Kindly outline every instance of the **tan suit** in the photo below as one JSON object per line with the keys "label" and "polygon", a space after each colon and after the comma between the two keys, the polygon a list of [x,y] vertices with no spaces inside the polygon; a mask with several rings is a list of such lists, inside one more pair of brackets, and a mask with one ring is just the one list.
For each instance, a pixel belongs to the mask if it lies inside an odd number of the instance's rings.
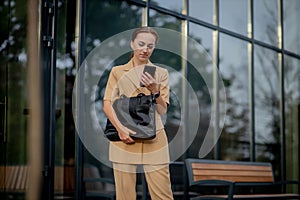
{"label": "tan suit", "polygon": [[[157,135],[155,139],[144,141],[137,141],[133,144],[126,144],[122,141],[114,142],[110,142],[109,158],[114,164],[114,172],[116,183],[117,199],[128,200],[135,199],[135,174],[136,164],[143,164],[146,175],[148,186],[152,199],[173,199],[170,184],[168,164],[170,160],[169,155],[168,142],[162,121],[160,116],[156,111],[156,121]],[[140,87],[140,75],[143,68],[139,67],[134,67],[131,59],[127,64],[118,66],[112,68],[107,84],[104,99],[112,102],[122,95],[131,96],[135,96],[141,92],[147,95],[151,92],[145,87]],[[161,96],[168,105],[169,103],[169,80],[168,71],[160,67],[156,66],[155,78],[159,86]],[[154,65],[149,62],[148,65]]]}

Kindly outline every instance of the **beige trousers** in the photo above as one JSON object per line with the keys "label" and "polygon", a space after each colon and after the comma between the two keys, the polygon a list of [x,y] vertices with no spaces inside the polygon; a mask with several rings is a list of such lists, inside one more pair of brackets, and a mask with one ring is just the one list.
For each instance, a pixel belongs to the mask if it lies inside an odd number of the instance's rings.
{"label": "beige trousers", "polygon": [[[143,169],[145,174],[146,180],[151,198],[153,200],[173,200],[173,196],[171,188],[169,168],[169,164],[164,164],[160,165],[143,165]],[[116,200],[136,200],[136,173],[137,165],[127,164],[113,163],[116,192]]]}

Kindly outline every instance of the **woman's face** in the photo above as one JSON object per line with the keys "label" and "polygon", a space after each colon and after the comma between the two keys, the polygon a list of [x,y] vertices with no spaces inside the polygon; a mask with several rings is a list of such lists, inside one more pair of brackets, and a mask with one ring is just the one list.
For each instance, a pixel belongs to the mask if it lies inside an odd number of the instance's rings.
{"label": "woman's face", "polygon": [[133,55],[135,59],[141,63],[147,64],[148,60],[152,54],[155,47],[155,43],[156,39],[154,35],[150,33],[139,33],[134,40],[135,41],[131,41],[131,47],[133,50]]}

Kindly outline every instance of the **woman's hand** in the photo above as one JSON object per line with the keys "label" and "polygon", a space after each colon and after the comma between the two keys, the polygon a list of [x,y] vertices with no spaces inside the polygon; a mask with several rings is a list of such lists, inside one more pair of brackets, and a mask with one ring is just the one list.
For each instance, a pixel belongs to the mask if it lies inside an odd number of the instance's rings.
{"label": "woman's hand", "polygon": [[118,134],[120,138],[123,142],[127,144],[132,144],[136,142],[130,137],[130,134],[135,134],[137,133],[120,124],[119,127],[118,129],[117,127]]}
{"label": "woman's hand", "polygon": [[104,100],[103,105],[103,110],[106,115],[109,119],[113,125],[117,129],[118,133],[119,136],[122,141],[127,144],[132,144],[136,142],[130,137],[130,134],[135,134],[137,133],[133,131],[122,125],[121,122],[117,119],[116,115],[112,106],[112,103],[109,101]]}
{"label": "woman's hand", "polygon": [[[152,94],[157,94],[155,93],[159,92],[159,88],[155,78],[151,76],[148,72],[146,72],[142,74],[141,81],[143,85],[145,85],[146,88],[151,91]],[[167,105],[161,96],[160,95],[157,99],[156,97],[157,108],[155,109],[159,112],[158,113],[162,115],[166,113],[167,111]]]}
{"label": "woman's hand", "polygon": [[143,85],[145,85],[146,88],[151,91],[152,94],[156,93],[157,91],[158,93],[158,85],[155,78],[151,76],[148,72],[146,72],[142,74],[141,81]]}

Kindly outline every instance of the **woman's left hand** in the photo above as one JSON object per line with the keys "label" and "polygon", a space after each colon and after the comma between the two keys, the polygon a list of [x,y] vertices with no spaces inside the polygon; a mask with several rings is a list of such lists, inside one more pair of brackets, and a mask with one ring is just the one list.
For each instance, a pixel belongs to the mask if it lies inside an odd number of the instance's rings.
{"label": "woman's left hand", "polygon": [[158,90],[158,85],[154,77],[153,77],[147,72],[146,72],[142,74],[141,81],[143,85],[145,85],[146,88],[152,92],[150,93],[156,93]]}

